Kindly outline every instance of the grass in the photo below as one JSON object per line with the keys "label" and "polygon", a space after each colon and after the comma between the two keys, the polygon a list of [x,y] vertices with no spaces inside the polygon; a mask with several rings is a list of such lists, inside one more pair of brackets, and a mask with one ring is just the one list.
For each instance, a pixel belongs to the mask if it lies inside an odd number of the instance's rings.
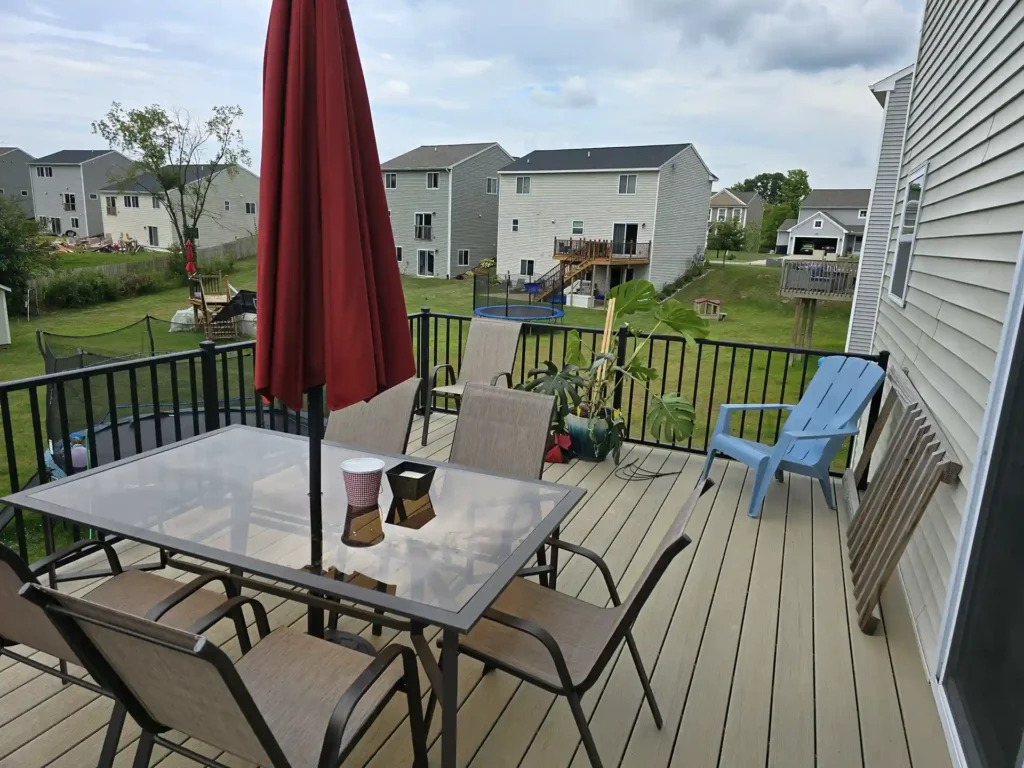
{"label": "grass", "polygon": [[[728,260],[728,262],[747,262],[763,260],[769,256],[766,254],[755,252],[734,251],[729,254],[734,258]],[[725,255],[725,251],[719,252],[711,250],[706,253],[706,259],[708,264],[722,264],[722,259]]]}
{"label": "grass", "polygon": [[113,252],[109,253],[86,251],[77,251],[75,252],[61,254],[61,268],[71,269],[106,265],[110,264],[146,262],[158,257],[165,256],[165,252],[147,251],[133,254]]}

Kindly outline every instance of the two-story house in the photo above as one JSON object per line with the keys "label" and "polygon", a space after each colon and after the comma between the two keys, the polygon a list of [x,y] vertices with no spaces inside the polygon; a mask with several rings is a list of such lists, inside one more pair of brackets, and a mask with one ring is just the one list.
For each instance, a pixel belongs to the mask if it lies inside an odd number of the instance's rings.
{"label": "two-story house", "polygon": [[31,155],[16,147],[0,147],[0,195],[5,195],[17,201],[27,217],[32,218],[34,214],[33,200],[31,192],[31,173],[29,165],[34,159]]}
{"label": "two-story house", "polygon": [[764,207],[763,201],[757,192],[734,191],[729,189],[723,189],[711,196],[708,223],[709,230],[714,223],[728,220],[737,221],[741,227],[752,226],[758,226],[762,220]]}
{"label": "two-story house", "polygon": [[[254,234],[258,229],[259,176],[241,166],[231,173],[221,167],[215,169],[208,165],[190,165],[180,167],[186,184],[206,189],[205,203],[194,232],[185,233],[196,245],[215,246]],[[176,242],[176,233],[167,209],[168,201],[157,180],[148,174],[140,174],[128,184],[108,184],[100,189],[103,232],[116,240],[122,235],[134,238],[149,248],[167,249]],[[186,194],[185,201],[188,222],[192,220],[195,207],[192,197]],[[181,204],[179,194],[171,193],[170,203],[179,209]],[[183,225],[182,216],[178,213],[178,223]]]}
{"label": "two-story house", "polygon": [[677,278],[704,249],[708,205],[712,182],[717,181],[691,143],[664,145],[547,150],[532,151],[501,170],[498,237],[498,275],[537,281],[547,274],[559,274],[563,284],[570,287],[574,280],[591,280],[599,293],[631,278],[646,278],[659,287]]}
{"label": "two-story house", "polygon": [[498,170],[514,159],[498,143],[490,142],[473,144],[423,145],[381,164],[396,249],[396,257],[403,274],[434,277],[454,277],[477,265],[482,259],[495,259],[498,212]]}
{"label": "two-story house", "polygon": [[797,219],[786,219],[777,231],[776,254],[797,254],[810,248],[840,255],[859,254],[867,221],[871,189],[819,189],[812,190],[802,202]]}
{"label": "two-story house", "polygon": [[130,159],[113,150],[62,150],[29,162],[34,212],[41,229],[56,234],[73,234],[79,236],[99,235],[104,233],[99,190],[108,184],[110,179],[120,176],[131,164]]}

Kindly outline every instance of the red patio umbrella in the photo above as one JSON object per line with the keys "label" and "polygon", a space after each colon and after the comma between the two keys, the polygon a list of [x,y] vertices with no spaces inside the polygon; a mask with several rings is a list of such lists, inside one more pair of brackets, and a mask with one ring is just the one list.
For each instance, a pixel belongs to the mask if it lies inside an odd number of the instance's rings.
{"label": "red patio umbrella", "polygon": [[187,239],[185,246],[186,256],[186,261],[185,270],[188,275],[192,275],[196,272],[194,248],[192,241]]}
{"label": "red patio umbrella", "polygon": [[[320,450],[323,387],[332,411],[369,398],[415,375],[409,328],[367,94],[347,0],[273,0],[264,61],[264,94],[257,289],[258,298],[255,386],[260,393],[300,410],[304,393],[309,392],[311,556],[314,569],[321,565]],[[310,617],[310,632],[322,632],[322,611]]]}

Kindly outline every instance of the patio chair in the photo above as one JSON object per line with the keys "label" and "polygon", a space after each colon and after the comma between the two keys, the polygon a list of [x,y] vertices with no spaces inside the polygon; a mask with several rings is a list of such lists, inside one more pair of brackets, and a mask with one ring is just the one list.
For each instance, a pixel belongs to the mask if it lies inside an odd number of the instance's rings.
{"label": "patio chair", "polygon": [[[470,383],[465,389],[449,457],[449,463],[534,481],[541,478],[555,404],[553,396]],[[538,566],[522,570],[519,575],[538,575],[542,585],[555,586],[557,560],[553,551],[550,565],[543,546],[537,552]]]}
{"label": "patio chair", "polygon": [[375,453],[392,454],[404,454],[407,449],[415,400],[422,387],[422,378],[412,378],[386,391],[369,401],[358,403],[330,414],[324,439]]}
{"label": "patio chair", "polygon": [[[781,482],[785,471],[817,478],[830,509],[836,509],[829,473],[830,465],[846,440],[858,433],[857,420],[884,380],[884,370],[875,363],[856,358],[832,356],[821,359],[817,372],[797,405],[775,404],[722,405],[709,447],[702,477],[707,477],[715,457],[721,454],[739,461],[756,471],[747,514],[753,518],[758,516],[772,475]],[[730,418],[733,413],[754,410],[784,410],[790,412],[773,447],[730,434]]]}
{"label": "patio chair", "polygon": [[[581,703],[581,696],[597,682],[622,642],[627,645],[657,727],[662,728],[662,717],[631,631],[640,611],[672,561],[691,542],[684,530],[702,495],[713,486],[713,481],[705,479],[694,489],[664,536],[658,548],[625,600],[621,600],[610,569],[601,557],[588,549],[559,540],[550,540],[549,544],[590,560],[602,574],[613,604],[609,607],[600,607],[517,578],[506,588],[476,626],[460,640],[459,651],[483,663],[485,675],[491,668],[497,668],[554,694],[566,696],[591,765],[600,768],[602,764]],[[434,704],[433,691],[428,706],[428,720]]]}
{"label": "patio chair", "polygon": [[[240,597],[236,585],[226,577],[212,575],[182,583],[148,572],[122,568],[115,550],[108,542],[81,541],[30,566],[11,550],[0,543],[0,654],[95,693],[109,697],[113,695],[102,685],[68,674],[67,664],[84,666],[80,658],[39,608],[19,595],[26,585],[39,585],[38,576],[75,554],[94,546],[105,552],[112,577],[88,593],[88,601],[161,622],[161,626],[188,628],[195,633],[204,632],[224,618],[232,618],[243,654],[252,648],[242,611],[242,605],[250,605],[255,615],[257,627],[269,627],[265,610],[259,602],[247,597]],[[100,755],[99,766],[111,766],[115,757],[126,711],[118,705],[111,716]],[[57,669],[11,648],[18,644],[54,657],[61,662]],[[215,580],[222,582],[227,598],[202,587]]]}
{"label": "patio chair", "polygon": [[458,410],[465,386],[470,383],[481,383],[495,386],[502,377],[506,378],[508,387],[512,386],[511,375],[522,327],[520,322],[476,318],[471,321],[465,350],[456,381],[438,387],[438,375],[443,369],[446,373],[446,381],[455,377],[454,367],[447,363],[435,366],[432,370],[429,380],[423,420],[422,445],[427,445],[430,412],[436,395],[454,398]]}
{"label": "patio chair", "polygon": [[223,766],[162,735],[173,729],[232,755],[267,768],[336,768],[397,690],[404,689],[408,698],[415,768],[426,768],[427,764],[415,651],[395,643],[374,657],[289,629],[260,628],[260,641],[234,665],[220,648],[193,632],[169,627],[32,584],[21,593],[43,609],[91,674],[110,690],[142,729],[134,766],[148,766],[155,743],[207,766]]}

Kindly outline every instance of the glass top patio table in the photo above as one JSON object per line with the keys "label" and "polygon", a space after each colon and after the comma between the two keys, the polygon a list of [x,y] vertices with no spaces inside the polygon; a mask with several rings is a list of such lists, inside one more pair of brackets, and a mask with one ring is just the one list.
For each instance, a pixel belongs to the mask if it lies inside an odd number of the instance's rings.
{"label": "glass top patio table", "polygon": [[[242,426],[232,426],[9,496],[5,501],[68,521],[291,584],[437,626],[467,631],[585,494],[581,489],[537,481],[526,481],[408,457],[380,456],[388,468],[406,460],[437,467],[429,492],[434,516],[419,528],[383,523],[383,541],[368,547],[347,546],[342,540],[348,506],[340,465],[350,457],[374,455],[325,441],[322,445],[323,569],[335,568],[340,578],[308,572],[311,538],[308,491],[308,438]],[[381,510],[388,510],[393,497],[385,476],[379,500]]]}

